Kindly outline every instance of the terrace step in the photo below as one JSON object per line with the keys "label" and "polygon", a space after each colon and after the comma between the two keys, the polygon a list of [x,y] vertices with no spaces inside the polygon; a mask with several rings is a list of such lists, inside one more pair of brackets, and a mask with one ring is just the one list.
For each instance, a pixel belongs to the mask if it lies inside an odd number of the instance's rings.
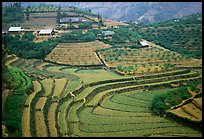
{"label": "terrace step", "polygon": [[57,122],[56,119],[56,109],[58,105],[58,103],[52,103],[50,107],[49,106],[48,115],[48,124],[50,133],[50,137],[57,137],[58,135],[57,136],[56,122]]}

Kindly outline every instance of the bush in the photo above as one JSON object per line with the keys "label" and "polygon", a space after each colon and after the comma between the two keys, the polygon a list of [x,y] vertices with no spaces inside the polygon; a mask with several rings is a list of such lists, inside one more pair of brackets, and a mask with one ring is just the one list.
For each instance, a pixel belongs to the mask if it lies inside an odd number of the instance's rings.
{"label": "bush", "polygon": [[92,28],[92,24],[87,22],[83,23],[80,23],[78,26],[79,29],[91,29]]}
{"label": "bush", "polygon": [[164,115],[166,111],[167,110],[171,108],[171,107],[179,104],[183,101],[181,100],[185,100],[191,97],[191,94],[188,93],[187,88],[188,87],[190,87],[195,86],[193,85],[200,83],[198,82],[189,82],[187,86],[184,86],[180,87],[177,89],[173,91],[168,92],[164,94],[157,95],[153,98],[152,102],[151,109],[156,115]]}
{"label": "bush", "polygon": [[60,39],[60,41],[65,43],[68,42],[86,42],[95,41],[96,39],[96,35],[95,37],[94,33],[90,32],[82,33],[82,31],[71,31],[73,32],[63,34]]}
{"label": "bush", "polygon": [[[5,122],[6,127],[12,132],[15,132],[16,136],[21,136],[21,132],[22,116],[22,109],[24,105],[22,104],[24,103],[23,100],[24,95],[28,89],[29,91],[31,87],[32,87],[29,78],[19,69],[15,67],[9,67],[9,71],[13,78],[11,84],[12,84],[11,86],[14,91],[11,91],[8,96],[5,103],[5,116],[3,117]],[[24,79],[26,78],[27,80]]]}

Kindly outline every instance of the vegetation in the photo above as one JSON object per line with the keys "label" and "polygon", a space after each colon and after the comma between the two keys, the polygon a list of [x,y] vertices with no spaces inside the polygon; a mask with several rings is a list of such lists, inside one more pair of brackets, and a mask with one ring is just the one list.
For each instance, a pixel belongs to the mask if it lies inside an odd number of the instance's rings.
{"label": "vegetation", "polygon": [[165,94],[161,94],[157,96],[155,96],[152,102],[151,108],[153,112],[157,115],[159,115],[161,116],[165,114],[167,110],[171,108],[171,107],[179,104],[184,100],[185,100],[192,96],[191,95],[188,91],[187,88],[189,87],[193,88],[197,88],[197,85],[201,83],[199,82],[190,82],[185,86],[179,87],[179,88],[173,91],[171,91]]}
{"label": "vegetation", "polygon": [[3,17],[2,21],[5,23],[19,22],[23,21],[24,17],[23,9],[20,2],[17,2],[12,4],[5,6],[7,7],[3,7],[2,12],[2,19]]}
{"label": "vegetation", "polygon": [[18,56],[20,57],[27,58],[32,58],[43,59],[47,54],[51,52],[51,51],[59,42],[60,41],[56,38],[49,39],[45,41],[37,43],[33,42],[32,39],[34,38],[33,34],[29,33],[25,33],[22,37],[22,38],[18,35],[12,36],[8,34],[2,36],[3,43],[5,47],[6,48],[8,49],[10,54],[13,53]]}
{"label": "vegetation", "polygon": [[14,91],[10,91],[9,95],[6,100],[5,105],[5,111],[4,109],[5,114],[3,118],[3,120],[6,126],[9,130],[11,132],[15,133],[16,136],[21,136],[22,132],[21,129],[22,125],[22,110],[24,102],[23,98],[24,98],[25,93],[29,91],[31,88],[32,87],[30,79],[19,69],[15,67],[9,67],[7,71],[11,74],[12,78],[10,81],[9,88],[10,88]]}
{"label": "vegetation", "polygon": [[94,41],[96,40],[96,36],[91,32],[88,32],[84,33],[80,30],[76,31],[73,31],[69,33],[62,34],[60,40],[60,42],[66,43],[75,42],[87,42]]}
{"label": "vegetation", "polygon": [[201,58],[202,54],[201,52],[202,48],[202,20],[200,20],[202,14],[198,13],[199,14],[195,14],[184,17],[180,19],[174,19],[160,23],[152,24],[142,27],[141,26],[140,32],[141,30],[141,35],[146,39],[150,41],[152,41],[161,46],[180,53],[185,55],[189,57]]}
{"label": "vegetation", "polygon": [[83,23],[80,23],[78,26],[79,29],[91,29],[92,28],[92,24],[87,22]]}
{"label": "vegetation", "polygon": [[53,5],[49,5],[41,3],[39,6],[31,6],[33,7],[29,6],[28,9],[28,10],[30,13],[39,12],[52,12],[50,11],[54,12],[52,11],[57,11],[58,9],[59,8]]}
{"label": "vegetation", "polygon": [[[172,43],[172,46],[176,44],[173,40],[174,38],[169,37],[164,30],[171,35],[171,29],[176,34],[180,35],[184,32],[192,29],[195,34],[200,27],[200,22],[196,21],[195,26],[188,23],[176,25],[172,22],[173,24],[166,26],[169,22],[156,24],[147,26],[142,26],[134,25],[132,21],[130,26],[116,28],[110,27],[103,30],[110,30],[116,32],[110,37],[106,37],[102,35],[102,30],[96,29],[92,29],[98,22],[99,28],[105,24],[113,24],[114,21],[103,20],[99,14],[95,15],[91,13],[91,10],[82,10],[75,7],[69,7],[69,12],[53,6],[42,5],[35,7],[29,7],[24,11],[29,20],[28,22],[33,22],[32,15],[27,15],[32,12],[41,17],[46,17],[48,16],[58,22],[60,18],[68,16],[82,16],[94,22],[94,24],[84,23],[74,24],[70,22],[66,25],[58,26],[57,29],[70,30],[56,32],[57,36],[53,38],[40,42],[33,42],[35,34],[26,32],[25,34],[12,36],[8,34],[3,34],[2,39],[2,66],[3,96],[5,101],[5,105],[2,109],[3,115],[2,122],[9,130],[9,135],[14,136],[62,137],[83,136],[141,136],[145,137],[158,136],[167,136],[186,137],[203,136],[200,131],[159,116],[163,116],[169,108],[178,104],[201,91],[202,87],[200,81],[202,77],[202,71],[197,65],[202,66],[200,60],[186,57],[176,52],[163,48],[157,35],[161,33],[161,38],[165,41],[162,35],[171,38],[166,43]],[[141,34],[145,36],[149,31],[151,35],[147,35],[147,41],[152,45],[149,47],[141,47],[137,42],[143,38]],[[200,99],[194,99],[195,106],[202,109],[202,101],[201,94],[199,94]],[[185,34],[181,43],[186,46]],[[194,108],[194,107],[185,107],[184,110],[188,111]],[[40,23],[40,18],[36,17],[35,20]],[[150,43],[154,41],[162,46]],[[10,92],[6,95],[6,89]],[[185,23],[185,19],[180,21]],[[151,40],[154,36],[156,40]],[[16,55],[6,55],[11,53]],[[181,27],[183,30],[176,29]],[[201,116],[196,113],[195,116]],[[29,79],[33,79],[32,83]],[[32,93],[28,92],[32,89]],[[48,21],[42,24],[47,24]],[[8,67],[5,65],[12,65]]]}
{"label": "vegetation", "polygon": [[97,17],[98,15],[91,12],[91,10],[84,10],[79,8],[73,7],[75,8],[70,9],[70,12],[73,12],[85,15],[93,16]]}

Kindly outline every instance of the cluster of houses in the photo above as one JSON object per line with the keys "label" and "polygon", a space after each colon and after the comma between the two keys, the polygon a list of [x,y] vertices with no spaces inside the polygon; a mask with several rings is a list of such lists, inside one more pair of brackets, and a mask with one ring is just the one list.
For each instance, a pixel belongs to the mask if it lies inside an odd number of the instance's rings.
{"label": "cluster of houses", "polygon": [[[33,30],[29,30],[23,29],[20,27],[10,27],[8,31],[9,32],[5,32],[3,33],[16,34],[22,34],[26,32],[35,32]],[[42,29],[38,31],[37,30],[37,35],[40,36],[53,36],[54,34],[54,30],[52,29]]]}
{"label": "cluster of houses", "polygon": [[[17,34],[15,33],[21,34],[27,32],[35,32],[31,30],[27,30],[20,27],[10,27],[8,31],[8,33],[13,34]],[[40,36],[53,36],[54,34],[54,30],[52,29],[42,29],[36,32],[38,33],[35,35]],[[100,38],[102,34],[105,37],[105,39],[110,38],[111,38],[114,33],[115,35],[115,32],[113,31],[101,31],[103,32],[96,37]],[[149,45],[147,41],[145,40],[140,40],[139,43],[140,43],[142,47],[149,47]]]}
{"label": "cluster of houses", "polygon": [[60,19],[59,23],[60,21],[60,24],[65,24],[70,22],[71,20],[72,23],[76,23],[83,22],[81,23],[86,22],[92,22],[87,20],[86,20],[81,17],[68,17]]}

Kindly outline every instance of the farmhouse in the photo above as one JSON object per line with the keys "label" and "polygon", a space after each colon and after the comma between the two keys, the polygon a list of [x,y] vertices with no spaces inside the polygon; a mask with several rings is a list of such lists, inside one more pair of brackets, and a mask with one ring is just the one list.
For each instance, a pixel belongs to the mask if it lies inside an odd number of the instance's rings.
{"label": "farmhouse", "polygon": [[54,33],[53,29],[42,29],[39,31],[39,35],[44,36],[44,35],[47,36],[47,35],[52,36]]}
{"label": "farmhouse", "polygon": [[16,34],[17,33],[21,33],[25,31],[25,29],[23,29],[20,27],[10,27],[8,31],[10,33]]}
{"label": "farmhouse", "polygon": [[113,31],[102,31],[102,34],[104,34],[104,36],[109,37],[107,36],[111,36],[116,33]]}
{"label": "farmhouse", "polygon": [[148,45],[147,41],[143,40],[138,42],[143,46],[141,47],[149,47],[149,43]]}
{"label": "farmhouse", "polygon": [[60,23],[63,23],[61,24],[65,23],[69,23],[71,19],[72,23],[75,23],[82,22],[82,18],[78,17],[66,17],[68,18],[64,18],[60,19]]}

